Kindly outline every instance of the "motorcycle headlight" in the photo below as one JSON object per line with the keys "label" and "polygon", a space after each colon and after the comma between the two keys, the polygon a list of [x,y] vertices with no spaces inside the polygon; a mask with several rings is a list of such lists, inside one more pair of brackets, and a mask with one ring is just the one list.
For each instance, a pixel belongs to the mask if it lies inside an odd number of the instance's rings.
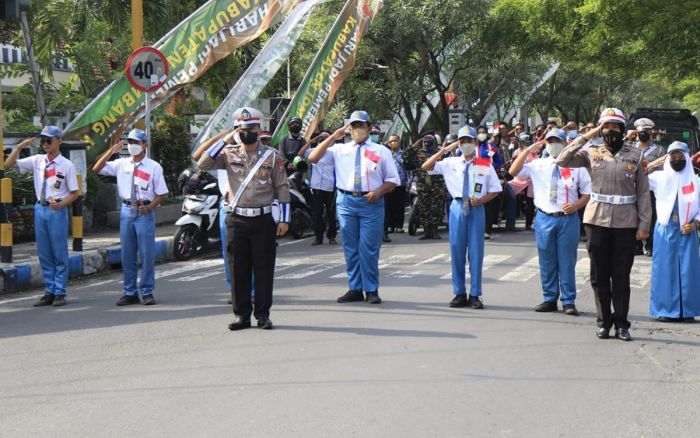
{"label": "motorcycle headlight", "polygon": [[205,205],[199,200],[186,198],[183,204],[183,209],[186,213],[193,214],[198,214],[204,209]]}

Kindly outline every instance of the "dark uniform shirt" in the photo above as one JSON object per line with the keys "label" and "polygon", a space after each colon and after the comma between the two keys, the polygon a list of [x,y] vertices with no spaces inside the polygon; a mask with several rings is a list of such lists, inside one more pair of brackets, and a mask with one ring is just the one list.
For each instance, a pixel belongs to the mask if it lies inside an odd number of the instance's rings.
{"label": "dark uniform shirt", "polygon": [[305,139],[301,135],[297,138],[290,136],[285,137],[280,144],[280,151],[287,163],[293,161],[297,157],[300,150],[306,143]]}

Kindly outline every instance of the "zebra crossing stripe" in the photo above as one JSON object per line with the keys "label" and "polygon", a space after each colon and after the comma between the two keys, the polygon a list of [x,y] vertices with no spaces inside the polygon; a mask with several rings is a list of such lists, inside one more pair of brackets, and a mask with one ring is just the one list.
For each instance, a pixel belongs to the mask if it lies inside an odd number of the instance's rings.
{"label": "zebra crossing stripe", "polygon": [[338,263],[323,263],[325,264],[310,266],[312,267],[299,271],[285,274],[275,277],[275,280],[294,280],[306,278],[319,273],[333,269],[342,265]]}
{"label": "zebra crossing stripe", "polygon": [[[511,256],[505,255],[486,255],[484,258],[482,268],[482,273],[497,265],[511,258]],[[450,272],[439,278],[444,280],[452,278],[452,273]],[[467,268],[466,276],[467,281],[470,277],[470,276]]]}
{"label": "zebra crossing stripe", "polygon": [[[390,256],[387,260],[379,262],[378,267],[381,270],[393,265],[396,261],[406,260],[415,257],[415,254],[399,254],[397,255]],[[329,277],[336,279],[344,278],[348,278],[347,272],[343,272]]]}
{"label": "zebra crossing stripe", "polygon": [[520,282],[527,282],[538,273],[539,269],[539,257],[535,256],[513,270],[507,273],[499,279],[499,281]]}

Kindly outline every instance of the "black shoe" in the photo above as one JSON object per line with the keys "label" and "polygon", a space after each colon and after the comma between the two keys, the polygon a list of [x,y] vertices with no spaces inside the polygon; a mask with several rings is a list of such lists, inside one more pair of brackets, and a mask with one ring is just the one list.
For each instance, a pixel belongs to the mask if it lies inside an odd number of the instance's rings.
{"label": "black shoe", "polygon": [[234,331],[245,329],[251,327],[251,323],[250,318],[245,318],[238,316],[237,316],[233,322],[228,325],[229,330]]}
{"label": "black shoe", "polygon": [[271,320],[267,317],[261,317],[261,318],[257,320],[257,327],[262,329],[265,330],[269,330],[273,329],[273,324]]}
{"label": "black shoe", "polygon": [[597,331],[596,336],[600,339],[608,339],[609,337],[610,328],[600,327]]}
{"label": "black shoe", "polygon": [[627,342],[632,341],[632,338],[627,328],[620,328],[616,329],[615,336],[617,338]]}
{"label": "black shoe", "polygon": [[384,243],[388,243],[392,241],[390,237],[389,237],[387,233],[385,233],[383,237],[383,241]]}
{"label": "black shoe", "polygon": [[658,316],[657,321],[667,323],[673,322],[677,322],[680,321],[676,318],[663,317],[659,317]]}
{"label": "black shoe", "polygon": [[455,296],[451,302],[449,303],[449,307],[454,308],[460,308],[469,307],[470,303],[467,299],[467,295],[463,295],[459,294],[461,295],[455,295]]}
{"label": "black shoe", "polygon": [[484,238],[486,240],[490,240],[491,238],[491,233],[485,233]]}
{"label": "black shoe", "polygon": [[58,307],[66,305],[67,303],[65,299],[65,296],[55,296],[53,301],[53,305],[54,307]]}
{"label": "black shoe", "polygon": [[232,299],[228,299],[227,304],[232,305],[233,303],[232,304]]}
{"label": "black shoe", "polygon": [[138,295],[134,295],[130,296],[129,295],[125,295],[121,297],[117,303],[117,306],[124,306],[136,304],[139,304],[140,302]]}
{"label": "black shoe", "polygon": [[404,233],[404,229],[402,228],[397,228],[395,231],[395,232],[401,234],[399,233]]}
{"label": "black shoe", "polygon": [[682,322],[689,323],[695,323],[695,317],[684,317],[683,319],[682,317]]}
{"label": "black shoe", "polygon": [[143,304],[146,305],[155,305],[156,303],[156,301],[153,295],[154,294],[147,294],[143,296]]}
{"label": "black shoe", "polygon": [[572,305],[565,305],[563,306],[563,310],[566,315],[577,316],[578,316],[579,313],[575,305],[571,304]]}
{"label": "black shoe", "polygon": [[314,239],[311,243],[312,246],[321,245],[323,243],[322,239]]}
{"label": "black shoe", "polygon": [[48,294],[43,295],[37,302],[33,304],[33,307],[38,307],[49,306],[53,304],[55,298],[54,295],[50,294],[46,293]]}
{"label": "black shoe", "polygon": [[440,234],[436,231],[435,231],[432,237],[432,239],[437,240],[441,240],[441,238]]}
{"label": "black shoe", "polygon": [[394,233],[395,231],[395,227],[389,227],[387,231],[388,234]]}
{"label": "black shoe", "polygon": [[556,312],[558,309],[557,302],[555,301],[545,301],[535,307],[535,311],[538,312]]}
{"label": "black shoe", "polygon": [[480,298],[481,297],[473,296],[469,296],[469,301],[471,308],[476,309],[484,309],[484,307],[483,303]]}
{"label": "black shoe", "polygon": [[338,303],[342,303],[355,302],[364,301],[365,299],[362,291],[354,290],[350,290],[336,300]]}
{"label": "black shoe", "polygon": [[424,232],[423,236],[420,237],[419,240],[430,240],[433,238],[432,233],[425,231],[427,232]]}
{"label": "black shoe", "polygon": [[366,295],[366,301],[371,304],[380,304],[382,301],[378,294],[378,292],[367,292]]}
{"label": "black shoe", "polygon": [[334,238],[329,238],[328,240],[328,244],[331,245],[335,245],[337,244],[337,240]]}

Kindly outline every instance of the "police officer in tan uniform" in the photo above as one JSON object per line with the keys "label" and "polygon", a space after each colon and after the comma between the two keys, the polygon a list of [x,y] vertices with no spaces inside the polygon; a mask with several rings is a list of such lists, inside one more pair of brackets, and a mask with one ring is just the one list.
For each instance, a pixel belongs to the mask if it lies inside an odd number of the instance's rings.
{"label": "police officer in tan uniform", "polygon": [[[635,240],[648,239],[651,216],[651,209],[648,179],[642,165],[643,151],[624,143],[625,116],[618,108],[608,108],[602,112],[598,126],[575,140],[563,150],[556,160],[558,165],[564,167],[586,167],[590,172],[592,184],[591,199],[584,212],[584,222],[588,240],[588,251],[591,262],[591,285],[595,294],[599,329],[596,336],[601,339],[607,339],[613,324],[616,328],[615,336],[625,341],[630,341],[628,314],[630,294],[630,274],[634,260]],[[591,144],[590,140],[600,134],[604,143],[600,145]]]}
{"label": "police officer in tan uniform", "polygon": [[[229,330],[240,330],[251,327],[251,312],[256,317],[258,327],[271,330],[273,326],[269,316],[272,299],[273,278],[276,254],[276,237],[286,234],[290,220],[289,187],[282,157],[275,149],[260,144],[259,136],[262,113],[255,109],[245,107],[237,112],[239,128],[211,146],[198,161],[201,170],[223,169],[227,171],[229,186],[228,198],[229,212],[226,221],[227,229],[229,264],[233,277],[233,311],[236,317],[229,326]],[[276,224],[271,213],[274,198],[279,200],[280,222]],[[251,273],[254,278],[255,293],[254,308],[251,298]],[[226,148],[235,139],[235,145]]]}

